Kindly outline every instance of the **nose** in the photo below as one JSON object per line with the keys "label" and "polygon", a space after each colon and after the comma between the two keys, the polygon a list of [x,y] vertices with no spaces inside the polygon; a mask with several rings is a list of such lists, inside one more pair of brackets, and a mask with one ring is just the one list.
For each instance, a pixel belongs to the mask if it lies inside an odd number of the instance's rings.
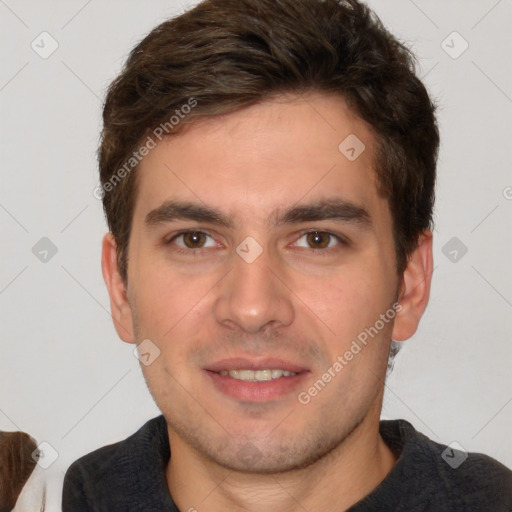
{"label": "nose", "polygon": [[222,282],[219,296],[215,304],[215,315],[218,322],[228,327],[241,329],[249,333],[256,333],[270,325],[274,328],[290,325],[293,321],[295,313],[292,301],[293,293],[285,283],[287,279],[285,266],[269,253],[268,249],[264,248],[261,254],[253,261],[249,258],[245,258],[243,252],[235,253],[233,259],[233,268]]}

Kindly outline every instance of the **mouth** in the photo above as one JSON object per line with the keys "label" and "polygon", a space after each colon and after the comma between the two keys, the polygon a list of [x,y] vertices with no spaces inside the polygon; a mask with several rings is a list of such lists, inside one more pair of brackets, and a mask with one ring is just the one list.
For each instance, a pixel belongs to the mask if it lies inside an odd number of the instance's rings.
{"label": "mouth", "polygon": [[282,398],[296,390],[310,372],[306,367],[297,364],[275,359],[253,359],[239,358],[219,361],[204,368],[205,373],[213,384],[215,389],[223,395],[245,402],[265,402]]}
{"label": "mouth", "polygon": [[223,370],[218,373],[223,376],[228,376],[232,378],[248,382],[262,382],[274,380],[286,377],[295,376],[297,373],[281,369],[267,369],[259,370],[239,369],[234,370]]}

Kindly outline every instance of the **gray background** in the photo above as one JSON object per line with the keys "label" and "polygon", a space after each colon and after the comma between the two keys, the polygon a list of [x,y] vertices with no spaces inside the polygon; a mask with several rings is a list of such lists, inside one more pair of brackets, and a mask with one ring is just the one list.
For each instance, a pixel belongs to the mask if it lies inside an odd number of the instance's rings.
{"label": "gray background", "polygon": [[[48,510],[58,510],[63,474],[71,462],[84,453],[126,437],[159,412],[150,397],[130,345],[120,342],[111,322],[107,292],[100,270],[100,241],[106,229],[101,204],[91,193],[98,182],[95,155],[100,129],[101,104],[106,86],[116,76],[130,49],[155,25],[187,7],[179,1],[30,1],[0,0],[0,69],[1,169],[0,210],[1,242],[0,293],[0,429],[26,431],[45,444],[47,460],[58,457],[46,470],[50,488]],[[512,75],[510,63],[512,8],[511,0],[400,0],[381,2],[369,2],[393,33],[412,46],[419,59],[419,73],[440,105],[441,148],[437,194],[433,288],[430,303],[417,334],[403,346],[387,384],[383,418],[405,418],[434,440],[448,444],[454,440],[467,450],[485,452],[512,468],[512,398],[510,321],[512,309],[511,235],[512,231]],[[58,248],[56,254],[38,254],[44,236]],[[51,51],[52,39],[39,35],[46,30],[59,46],[47,59],[38,54]]]}

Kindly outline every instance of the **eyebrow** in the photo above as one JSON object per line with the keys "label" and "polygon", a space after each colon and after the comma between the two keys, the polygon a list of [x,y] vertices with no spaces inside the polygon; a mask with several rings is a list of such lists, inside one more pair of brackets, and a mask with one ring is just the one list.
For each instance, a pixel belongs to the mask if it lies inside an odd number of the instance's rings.
{"label": "eyebrow", "polygon": [[[365,229],[370,229],[372,225],[371,217],[366,209],[342,198],[332,198],[301,205],[295,205],[283,211],[274,212],[269,218],[268,224],[273,227],[314,221],[331,220],[358,225]],[[144,226],[148,230],[158,225],[182,219],[217,225],[230,229],[234,227],[234,221],[218,209],[194,202],[170,200],[149,212],[145,217]]]}

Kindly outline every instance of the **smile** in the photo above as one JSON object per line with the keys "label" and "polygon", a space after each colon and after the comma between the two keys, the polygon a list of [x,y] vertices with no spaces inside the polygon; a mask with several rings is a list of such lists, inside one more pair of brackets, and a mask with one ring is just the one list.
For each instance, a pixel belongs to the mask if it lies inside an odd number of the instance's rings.
{"label": "smile", "polygon": [[234,370],[225,370],[219,371],[220,375],[232,377],[232,378],[249,382],[261,382],[274,380],[286,377],[290,377],[296,375],[295,372],[279,369],[265,369],[261,370],[239,369]]}

